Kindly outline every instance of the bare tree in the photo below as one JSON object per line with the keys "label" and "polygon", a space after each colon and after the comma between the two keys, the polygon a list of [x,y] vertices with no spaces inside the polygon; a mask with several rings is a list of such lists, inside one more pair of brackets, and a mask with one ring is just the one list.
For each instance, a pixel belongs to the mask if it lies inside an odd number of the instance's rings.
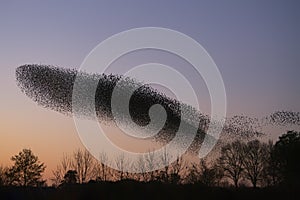
{"label": "bare tree", "polygon": [[95,160],[95,162],[93,170],[93,175],[96,179],[96,181],[107,181],[109,177],[110,173],[110,168],[105,164],[108,162],[108,158],[106,154],[107,153],[100,153],[99,155],[99,159],[97,160]]}
{"label": "bare tree", "polygon": [[119,173],[119,180],[123,180],[124,179],[126,175],[125,168],[128,163],[127,162],[125,159],[125,158],[124,154],[120,154],[122,155],[117,156],[115,161],[117,169],[118,169]]}
{"label": "bare tree", "polygon": [[108,161],[108,158],[106,154],[102,152],[99,157],[99,159],[101,163],[101,164],[102,180],[105,181],[107,180],[108,173],[109,169],[104,163]]}
{"label": "bare tree", "polygon": [[135,167],[137,167],[138,168],[140,172],[137,177],[138,180],[143,181],[145,181],[143,182],[147,181],[147,172],[145,164],[145,160],[143,156],[140,156],[137,162]]}
{"label": "bare tree", "polygon": [[56,169],[57,170],[52,170],[52,177],[50,179],[52,182],[52,186],[57,187],[63,182],[63,179],[61,175],[61,171],[58,165]]}
{"label": "bare tree", "polygon": [[267,145],[257,140],[252,140],[254,141],[249,141],[245,146],[244,144],[243,152],[244,158],[243,160],[244,174],[247,179],[249,179],[253,186],[253,187],[257,187],[257,183],[262,179],[263,174],[268,158],[268,152]]}
{"label": "bare tree", "polygon": [[69,156],[65,154],[64,154],[62,158],[60,163],[58,165],[55,170],[52,171],[52,173],[53,177],[49,179],[53,182],[53,185],[57,187],[58,186],[63,182],[64,178],[64,177],[67,172],[68,171],[73,169],[72,164],[72,158]]}
{"label": "bare tree", "polygon": [[210,187],[219,185],[220,179],[221,181],[222,176],[218,169],[218,167],[213,165],[211,166],[208,164],[206,159],[201,159],[200,162],[200,167],[199,182],[203,183],[202,184]]}
{"label": "bare tree", "polygon": [[144,160],[145,158],[146,164],[146,169],[149,173],[150,174],[149,181],[151,181],[155,180],[154,170],[155,164],[155,156],[154,151],[148,151],[147,155],[146,153]]}
{"label": "bare tree", "polygon": [[163,170],[161,170],[160,175],[160,177],[161,181],[166,182],[170,181],[169,180],[169,156],[166,150],[166,148],[164,148],[164,151],[162,156],[161,159],[162,164],[165,166]]}
{"label": "bare tree", "polygon": [[73,168],[77,173],[79,183],[84,183],[88,181],[93,178],[93,170],[95,162],[94,159],[90,153],[86,150],[83,150],[79,149],[75,151],[73,155],[73,163],[72,161]]}
{"label": "bare tree", "polygon": [[62,175],[64,176],[65,173],[71,168],[72,168],[72,158],[69,156],[65,154],[64,153],[62,160],[61,159],[61,164],[60,168],[61,166]]}
{"label": "bare tree", "polygon": [[207,186],[219,186],[223,177],[223,171],[217,165],[213,163],[209,163],[206,159],[201,159],[197,162],[191,164],[193,165],[187,167],[188,173],[186,177],[185,176],[185,181],[188,183],[200,183]]}
{"label": "bare tree", "polygon": [[94,178],[95,174],[95,165],[96,163],[94,157],[86,150],[77,149],[71,156],[65,154],[62,159],[60,163],[57,167],[52,173],[53,177],[52,176],[51,180],[53,183],[53,185],[57,186],[61,184],[62,183],[67,172],[71,170],[76,171],[76,175],[79,183],[83,183],[87,182],[93,178]]}
{"label": "bare tree", "polygon": [[230,143],[222,147],[221,151],[221,155],[218,160],[218,166],[224,171],[224,175],[233,181],[235,187],[238,187],[238,183],[242,176],[243,168],[244,157],[243,152],[243,145],[244,144],[239,141],[235,141],[235,142]]}

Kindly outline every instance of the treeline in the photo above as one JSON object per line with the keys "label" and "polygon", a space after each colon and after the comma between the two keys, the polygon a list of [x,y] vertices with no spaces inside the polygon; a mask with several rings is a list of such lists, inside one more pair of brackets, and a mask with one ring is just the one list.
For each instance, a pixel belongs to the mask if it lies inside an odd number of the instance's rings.
{"label": "treeline", "polygon": [[[278,141],[274,144],[270,141],[266,143],[256,140],[247,142],[235,141],[227,144],[222,147],[218,156],[212,160],[208,160],[202,159],[192,163],[183,157],[178,157],[176,161],[162,169],[154,171],[151,170],[156,162],[168,163],[168,156],[165,155],[160,158],[155,158],[153,153],[149,152],[140,162],[133,164],[123,156],[121,155],[114,160],[118,170],[112,169],[102,163],[108,160],[108,156],[102,153],[98,158],[101,162],[97,160],[86,150],[77,150],[71,155],[64,155],[61,161],[53,172],[52,182],[54,187],[62,187],[66,185],[71,185],[89,183],[99,183],[131,180],[141,182],[146,182],[176,185],[183,184],[191,184],[212,187],[228,187],[232,186],[239,187],[243,186],[262,187],[280,186],[295,187],[299,187],[300,169],[300,162],[298,153],[300,152],[300,133],[295,131],[289,131],[281,136]],[[0,167],[0,185],[27,186],[45,186],[45,180],[42,179],[42,174],[45,169],[45,165],[39,161],[30,149],[25,149],[11,158],[14,163],[11,167]],[[142,173],[136,174],[126,173],[123,169],[129,165],[132,167],[138,167]]]}

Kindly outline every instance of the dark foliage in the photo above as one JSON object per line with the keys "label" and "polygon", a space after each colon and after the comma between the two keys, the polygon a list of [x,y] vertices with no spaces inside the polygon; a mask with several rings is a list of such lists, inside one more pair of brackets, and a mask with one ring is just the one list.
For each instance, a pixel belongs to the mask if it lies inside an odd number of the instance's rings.
{"label": "dark foliage", "polygon": [[63,184],[76,184],[78,182],[78,178],[77,173],[75,170],[68,170],[64,177]]}
{"label": "dark foliage", "polygon": [[279,137],[279,141],[277,141],[274,147],[272,154],[273,161],[277,170],[277,175],[281,176],[283,184],[291,186],[295,186],[299,187],[300,175],[300,159],[299,155],[300,151],[300,133],[295,131],[288,131],[287,133]]}
{"label": "dark foliage", "polygon": [[7,181],[9,185],[26,186],[42,186],[45,182],[42,178],[42,174],[46,168],[44,164],[39,161],[37,155],[36,157],[30,149],[24,149],[16,155],[11,158],[11,159],[14,163],[12,167],[11,167],[7,170],[6,175]]}

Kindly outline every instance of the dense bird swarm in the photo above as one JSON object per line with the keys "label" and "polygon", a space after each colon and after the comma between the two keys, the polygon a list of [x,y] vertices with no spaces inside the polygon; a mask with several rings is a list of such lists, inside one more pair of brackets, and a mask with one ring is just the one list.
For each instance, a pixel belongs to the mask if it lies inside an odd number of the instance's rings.
{"label": "dense bird swarm", "polygon": [[[114,118],[111,107],[111,100],[113,91],[117,83],[122,85],[117,94],[120,100],[117,105],[117,111],[118,119],[123,119],[124,124],[132,121],[140,126],[144,126],[150,123],[149,109],[155,104],[159,104],[165,109],[167,117],[164,125],[157,135],[152,138],[158,141],[169,142],[177,132],[180,123],[182,123],[187,135],[192,131],[196,129],[197,133],[194,142],[191,147],[192,152],[198,150],[210,123],[217,126],[217,122],[211,123],[209,116],[201,113],[191,106],[170,98],[147,85],[128,77],[110,74],[90,74],[72,69],[64,69],[52,66],[31,64],[21,66],[16,69],[16,77],[18,85],[25,94],[40,105],[70,116],[72,115],[72,96],[74,83],[76,78],[81,79],[80,91],[82,92],[76,100],[81,106],[78,113],[83,117],[91,118],[94,109],[99,120],[105,122],[114,122]],[[262,127],[271,124],[282,125],[286,126],[291,124],[300,125],[300,116],[299,112],[289,112],[282,111],[273,113],[269,116],[260,119],[252,118],[245,116],[235,116],[226,120],[222,134],[231,138],[249,138],[262,135]],[[130,120],[124,113],[124,106],[121,101],[123,97],[131,88],[138,88],[132,95],[130,99],[129,106]],[[88,99],[85,94],[96,81],[97,88],[93,99]],[[95,108],[89,106],[88,104],[91,100],[95,102]],[[182,114],[187,117],[182,118]]]}

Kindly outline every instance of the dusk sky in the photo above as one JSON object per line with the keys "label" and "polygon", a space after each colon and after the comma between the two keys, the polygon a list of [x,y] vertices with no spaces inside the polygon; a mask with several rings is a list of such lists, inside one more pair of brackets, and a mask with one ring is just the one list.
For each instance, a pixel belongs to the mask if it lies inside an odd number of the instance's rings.
{"label": "dusk sky", "polygon": [[[78,136],[72,119],[61,114],[38,106],[21,92],[15,81],[15,68],[24,64],[47,64],[67,68],[78,68],[91,50],[102,41],[114,34],[130,29],[140,27],[163,27],[179,31],[193,38],[205,48],[214,60],[222,74],[227,95],[228,115],[243,114],[259,118],[278,110],[300,111],[300,12],[300,3],[296,1],[176,1],[75,1],[25,1],[1,0],[0,5],[0,89],[1,93],[0,116],[0,164],[7,165],[11,156],[17,153],[23,148],[31,148],[47,166],[46,173],[48,177],[64,153],[69,153],[79,147],[83,147]],[[171,59],[152,52],[150,57],[160,61]],[[135,60],[125,61],[120,60],[118,66],[127,65]],[[147,56],[131,56],[132,59],[148,60]],[[208,108],[207,103],[200,106],[204,111]],[[199,83],[200,92],[204,83]],[[180,69],[185,70],[184,63]]]}

